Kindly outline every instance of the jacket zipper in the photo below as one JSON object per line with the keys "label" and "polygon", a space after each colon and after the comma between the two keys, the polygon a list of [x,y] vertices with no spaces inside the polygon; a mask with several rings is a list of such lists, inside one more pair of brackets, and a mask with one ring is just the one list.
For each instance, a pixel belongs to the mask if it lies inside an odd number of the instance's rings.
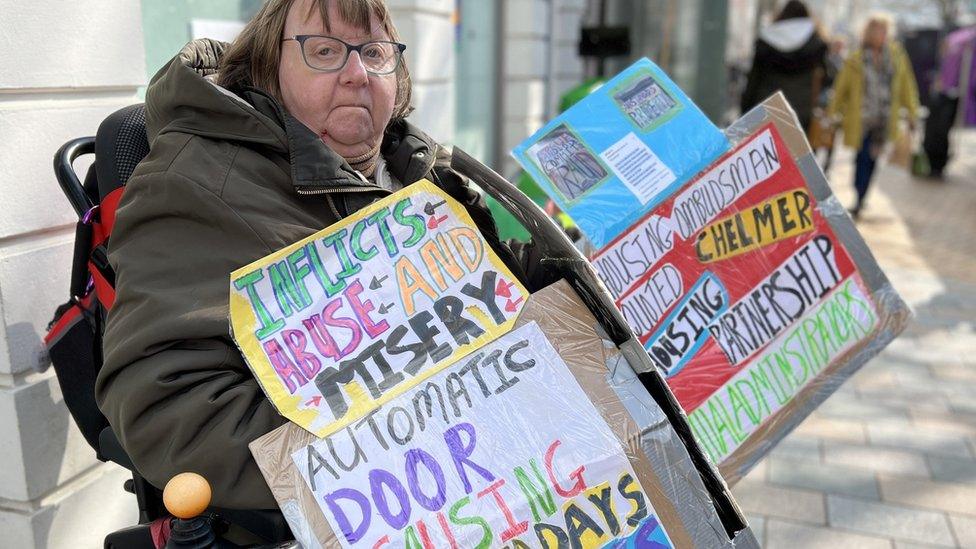
{"label": "jacket zipper", "polygon": [[311,188],[296,187],[296,192],[301,195],[306,196],[325,195],[326,201],[338,221],[344,217],[339,213],[331,196],[330,195],[338,193],[355,192],[383,192],[387,195],[393,194],[389,190],[370,184],[368,181],[359,171],[355,172],[363,183],[370,185],[368,188],[358,187],[339,187]]}

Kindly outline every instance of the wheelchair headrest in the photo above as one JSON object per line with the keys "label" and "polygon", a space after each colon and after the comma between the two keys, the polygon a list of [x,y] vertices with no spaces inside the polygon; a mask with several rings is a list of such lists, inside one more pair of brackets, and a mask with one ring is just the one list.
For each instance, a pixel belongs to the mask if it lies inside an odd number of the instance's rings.
{"label": "wheelchair headrest", "polygon": [[136,166],[149,153],[149,146],[146,134],[145,121],[145,104],[137,104],[122,108],[109,116],[101,123],[96,134],[95,147],[95,167],[99,190],[99,202],[115,189],[125,185]]}

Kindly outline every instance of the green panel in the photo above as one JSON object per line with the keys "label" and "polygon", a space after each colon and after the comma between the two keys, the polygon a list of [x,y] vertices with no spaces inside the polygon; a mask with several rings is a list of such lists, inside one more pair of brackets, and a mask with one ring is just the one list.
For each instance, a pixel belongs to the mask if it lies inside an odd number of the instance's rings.
{"label": "green panel", "polygon": [[495,3],[482,0],[459,0],[459,22],[455,69],[456,118],[455,139],[456,145],[484,163],[491,163],[495,153],[493,148],[496,119],[494,94],[503,92],[496,84],[495,57],[497,31]]}

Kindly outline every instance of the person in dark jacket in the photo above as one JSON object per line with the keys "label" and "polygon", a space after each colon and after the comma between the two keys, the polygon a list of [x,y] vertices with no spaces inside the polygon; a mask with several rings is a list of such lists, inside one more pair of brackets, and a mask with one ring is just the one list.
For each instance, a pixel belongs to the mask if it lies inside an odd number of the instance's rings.
{"label": "person in dark jacket", "polygon": [[772,24],[762,29],[756,43],[753,63],[747,78],[747,83],[741,99],[741,109],[743,113],[757,105],[774,93],[781,90],[795,111],[804,129],[809,129],[818,96],[823,86],[828,48],[818,31],[817,25],[805,4],[798,0],[791,0],[784,5]]}
{"label": "person in dark jacket", "polygon": [[498,239],[493,220],[479,194],[449,167],[450,153],[405,120],[410,110],[410,78],[385,0],[269,0],[231,46],[210,40],[192,42],[151,80],[146,99],[147,133],[152,149],[130,178],[118,209],[108,257],[116,272],[116,301],[108,316],[104,342],[104,364],[97,379],[96,399],[138,471],[157,487],[185,469],[203,474],[213,486],[212,505],[228,508],[271,509],[277,506],[246,445],[286,421],[266,398],[230,336],[228,322],[228,276],[233,271],[335,223],[372,202],[421,179],[428,178],[464,204],[491,247],[533,291],[546,283],[547,272],[527,253],[518,257]]}

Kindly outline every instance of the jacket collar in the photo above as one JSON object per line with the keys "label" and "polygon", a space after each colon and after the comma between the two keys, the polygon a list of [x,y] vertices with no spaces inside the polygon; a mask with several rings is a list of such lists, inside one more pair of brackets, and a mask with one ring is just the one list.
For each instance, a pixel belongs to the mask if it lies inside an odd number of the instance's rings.
{"label": "jacket collar", "polygon": [[[285,131],[287,137],[289,161],[293,184],[297,192],[335,192],[359,190],[379,189],[351,167],[342,157],[326,146],[314,132],[287,112],[275,99],[261,89],[247,88],[241,94],[256,110],[278,122]],[[381,148],[381,153],[386,161],[389,172],[398,180],[407,185],[427,176],[435,162],[436,143],[422,131],[405,121],[401,120],[393,123],[387,128]]]}

